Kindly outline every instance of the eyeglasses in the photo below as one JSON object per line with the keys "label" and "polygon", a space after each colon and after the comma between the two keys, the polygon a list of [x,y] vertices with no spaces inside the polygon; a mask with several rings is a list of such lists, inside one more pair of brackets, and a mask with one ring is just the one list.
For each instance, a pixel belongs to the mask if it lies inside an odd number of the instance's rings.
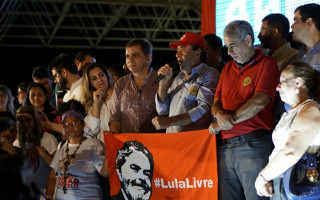
{"label": "eyeglasses", "polygon": [[75,121],[63,123],[64,128],[74,127],[79,125],[81,122],[82,121],[77,120],[73,120]]}

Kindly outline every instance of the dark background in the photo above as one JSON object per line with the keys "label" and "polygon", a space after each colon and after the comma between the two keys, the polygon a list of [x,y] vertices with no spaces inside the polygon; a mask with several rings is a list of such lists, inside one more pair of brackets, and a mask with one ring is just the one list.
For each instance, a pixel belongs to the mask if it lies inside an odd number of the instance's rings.
{"label": "dark background", "polygon": [[[96,56],[96,61],[108,67],[113,64],[119,64],[123,65],[125,61],[125,49],[121,50],[113,50],[91,49],[64,49],[42,48],[21,48],[1,47],[0,50],[1,67],[0,78],[0,84],[8,86],[11,90],[15,98],[17,94],[17,88],[18,84],[24,81],[32,81],[31,77],[33,68],[40,65],[46,65],[50,63],[50,61],[61,53],[66,53],[74,57],[77,52],[81,50],[88,50],[93,52]],[[158,69],[165,64],[175,59],[175,55],[176,51],[172,50],[173,51],[153,51],[153,60],[151,65],[154,69]]]}

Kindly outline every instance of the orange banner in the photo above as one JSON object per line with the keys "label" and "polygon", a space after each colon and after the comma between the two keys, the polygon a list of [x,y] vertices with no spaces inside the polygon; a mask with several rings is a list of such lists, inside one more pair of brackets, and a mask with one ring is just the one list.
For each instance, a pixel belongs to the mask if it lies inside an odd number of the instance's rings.
{"label": "orange banner", "polygon": [[173,199],[177,200],[196,199],[217,200],[218,184],[216,145],[215,135],[211,135],[207,130],[185,132],[165,134],[160,133],[156,134],[129,133],[123,134],[105,134],[104,138],[105,142],[109,172],[109,177],[111,188],[110,192],[113,199],[124,199],[123,196],[127,196],[128,200],[137,198],[154,200],[165,199]]}

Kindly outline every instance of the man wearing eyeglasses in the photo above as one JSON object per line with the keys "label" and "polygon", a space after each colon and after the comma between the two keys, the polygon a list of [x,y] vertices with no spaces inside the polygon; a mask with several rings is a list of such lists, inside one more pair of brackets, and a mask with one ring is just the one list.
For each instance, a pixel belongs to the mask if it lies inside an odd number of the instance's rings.
{"label": "man wearing eyeglasses", "polygon": [[81,84],[82,80],[79,75],[77,67],[72,58],[72,57],[66,54],[60,54],[60,55],[53,59],[49,65],[49,70],[51,70],[53,77],[55,83],[59,85],[60,89],[64,90],[65,88],[67,91],[63,98],[63,102],[67,102],[68,100],[73,99],[80,100]]}

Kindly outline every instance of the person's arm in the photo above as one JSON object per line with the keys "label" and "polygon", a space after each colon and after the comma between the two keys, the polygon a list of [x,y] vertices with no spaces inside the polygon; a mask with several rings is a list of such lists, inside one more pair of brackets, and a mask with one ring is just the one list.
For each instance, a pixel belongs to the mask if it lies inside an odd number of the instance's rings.
{"label": "person's arm", "polygon": [[41,122],[41,126],[47,128],[56,132],[62,135],[64,134],[64,132],[63,125],[61,123],[53,122],[50,121],[44,112],[41,112],[41,118],[42,116]]}
{"label": "person's arm", "polygon": [[270,97],[265,94],[261,93],[255,93],[253,97],[241,106],[232,114],[233,122],[235,124],[249,119],[255,116],[256,115],[267,106],[270,101]]}
{"label": "person's arm", "polygon": [[302,156],[306,151],[312,142],[318,134],[320,129],[320,113],[319,109],[316,105],[312,103],[308,103],[303,107],[295,118],[291,126],[289,136],[284,148],[277,154],[274,158],[261,172],[261,173],[267,180],[271,180],[283,173],[292,166],[299,161]]}
{"label": "person's arm", "polygon": [[46,191],[45,198],[48,200],[52,200],[55,192],[56,180],[55,174],[55,170],[52,168],[51,168],[49,173],[46,187]]}
{"label": "person's arm", "polygon": [[64,129],[62,124],[48,121],[46,122],[41,121],[43,122],[41,122],[42,126],[43,126],[58,133],[62,135],[64,134]]}
{"label": "person's arm", "polygon": [[52,162],[53,156],[54,155],[51,155],[47,152],[45,148],[41,146],[34,146],[36,150],[43,159],[49,164]]}
{"label": "person's arm", "polygon": [[171,79],[173,75],[173,71],[171,67],[167,64],[166,65],[160,68],[158,72],[158,76],[161,75],[165,75],[165,78],[161,79],[159,83],[158,94],[157,92],[158,96],[160,102],[165,102],[167,97],[167,92],[169,88],[169,84],[170,80]]}
{"label": "person's arm", "polygon": [[159,116],[154,117],[152,120],[153,125],[155,126],[157,130],[164,129],[165,129],[172,126],[178,126],[187,125],[191,123],[192,123],[191,116],[190,118],[189,113],[185,113],[174,116],[169,117]]}
{"label": "person's arm", "polygon": [[232,115],[229,114],[224,111],[222,107],[222,103],[220,99],[219,98],[215,98],[213,103],[211,107],[211,111],[212,115],[216,118],[220,130],[228,130],[232,128],[234,123],[232,122],[234,121]]}
{"label": "person's arm", "polygon": [[105,176],[103,177],[108,177],[109,176],[108,172],[108,168],[107,159],[104,159],[102,167],[100,171],[100,175]]}
{"label": "person's arm", "polygon": [[103,99],[101,98],[106,95],[104,91],[102,90],[97,90],[93,92],[93,103],[91,113],[92,116],[98,119],[100,119],[100,114],[103,103]]}

